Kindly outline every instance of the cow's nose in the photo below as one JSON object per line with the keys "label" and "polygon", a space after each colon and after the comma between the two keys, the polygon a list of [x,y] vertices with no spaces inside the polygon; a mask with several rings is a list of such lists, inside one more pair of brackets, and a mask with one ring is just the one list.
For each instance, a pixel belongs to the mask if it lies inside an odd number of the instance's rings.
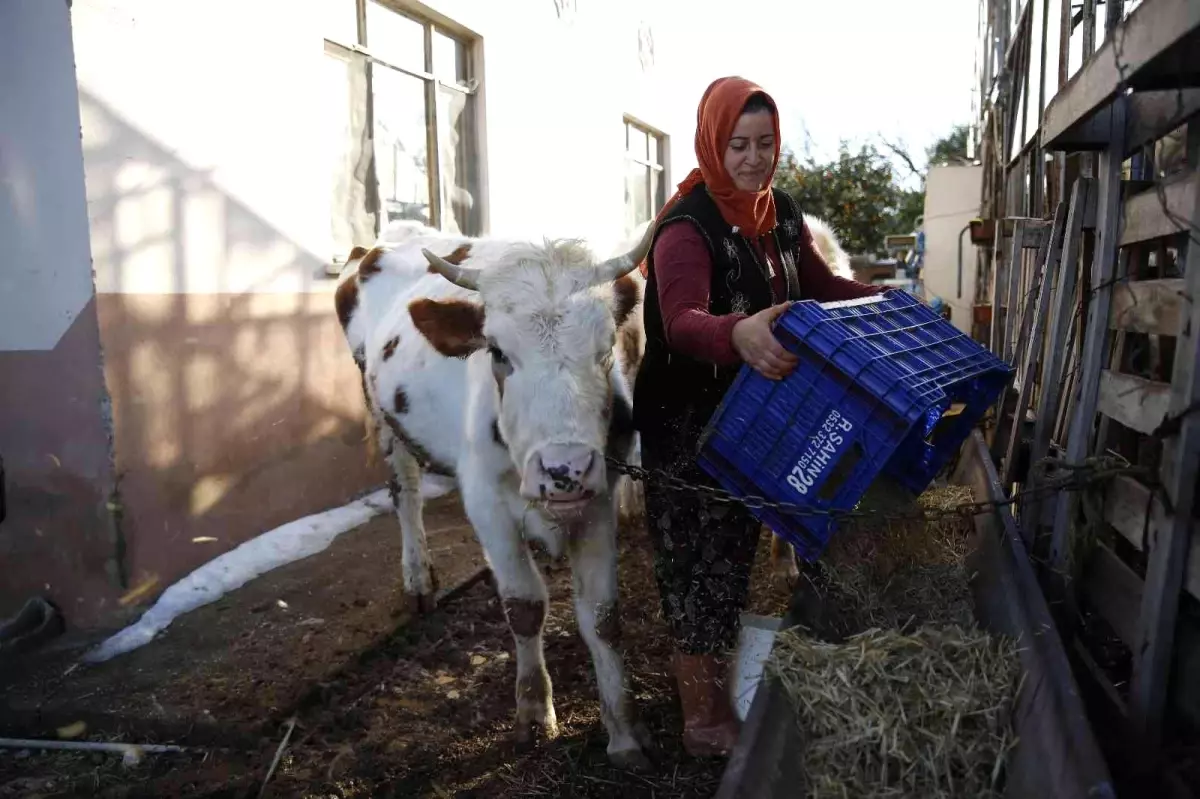
{"label": "cow's nose", "polygon": [[603,459],[595,449],[584,445],[567,445],[554,444],[545,446],[531,454],[525,470],[521,490],[526,497],[561,502],[576,501],[586,499],[596,494],[604,483]]}

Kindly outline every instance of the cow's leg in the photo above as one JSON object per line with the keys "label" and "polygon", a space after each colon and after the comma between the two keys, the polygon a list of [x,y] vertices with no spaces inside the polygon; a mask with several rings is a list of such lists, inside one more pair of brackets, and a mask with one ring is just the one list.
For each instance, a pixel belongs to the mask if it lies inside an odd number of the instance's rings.
{"label": "cow's leg", "polygon": [[495,485],[482,478],[468,476],[461,483],[464,508],[475,530],[496,583],[508,623],[514,639],[517,665],[515,741],[521,746],[536,742],[538,738],[554,738],[558,733],[550,678],[544,662],[542,631],[548,607],[548,593],[513,517]]}
{"label": "cow's leg", "polygon": [[421,494],[421,469],[416,460],[388,430],[384,424],[381,428],[381,444],[388,457],[393,476],[389,483],[389,490],[401,530],[403,544],[402,559],[403,585],[411,605],[420,613],[431,612],[436,606],[437,579],[431,565],[423,519],[423,498]]}
{"label": "cow's leg", "polygon": [[794,588],[799,578],[799,573],[793,548],[785,541],[765,527],[771,538],[771,564],[775,582],[779,588],[790,590]]}
{"label": "cow's leg", "polygon": [[648,736],[637,722],[636,710],[620,650],[621,623],[618,600],[616,533],[611,520],[597,520],[570,537],[568,547],[572,570],[576,616],[580,632],[591,653],[600,696],[601,716],[609,737],[607,752],[610,759],[616,766],[639,769],[649,767],[650,763],[642,749],[643,742],[648,743]]}

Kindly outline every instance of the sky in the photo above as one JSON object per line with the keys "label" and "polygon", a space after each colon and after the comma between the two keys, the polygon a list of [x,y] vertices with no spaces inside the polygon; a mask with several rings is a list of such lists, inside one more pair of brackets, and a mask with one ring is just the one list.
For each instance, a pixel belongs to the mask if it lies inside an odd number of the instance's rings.
{"label": "sky", "polygon": [[[802,152],[807,132],[817,158],[835,156],[840,138],[849,140],[852,147],[881,137],[905,145],[921,167],[925,147],[970,118],[978,0],[745,0],[741,3],[707,3],[702,0],[662,0],[661,15],[654,26],[655,49],[667,53],[679,47],[701,48],[710,54],[703,75],[676,76],[680,91],[691,92],[697,102],[706,84],[719,75],[739,74],[764,86],[780,105],[783,142]],[[667,58],[664,65],[687,60]]]}

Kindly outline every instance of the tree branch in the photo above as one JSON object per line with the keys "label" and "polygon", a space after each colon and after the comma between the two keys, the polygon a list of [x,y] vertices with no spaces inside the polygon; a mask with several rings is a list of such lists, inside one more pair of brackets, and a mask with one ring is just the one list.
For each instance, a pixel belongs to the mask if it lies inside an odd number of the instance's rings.
{"label": "tree branch", "polygon": [[889,150],[904,161],[913,174],[920,178],[924,178],[924,173],[918,169],[912,159],[903,147],[891,142],[880,133],[879,138],[883,146]]}

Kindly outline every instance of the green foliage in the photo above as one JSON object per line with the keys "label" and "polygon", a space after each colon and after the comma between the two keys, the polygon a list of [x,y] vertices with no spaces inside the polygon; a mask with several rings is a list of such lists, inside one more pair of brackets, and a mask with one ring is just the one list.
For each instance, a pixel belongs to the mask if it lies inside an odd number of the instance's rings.
{"label": "green foliage", "polygon": [[903,161],[920,179],[920,189],[903,188],[889,157],[870,144],[862,146],[857,152],[851,152],[845,141],[840,145],[837,159],[820,163],[810,155],[801,158],[788,148],[783,149],[774,185],[794,196],[803,212],[822,217],[834,227],[843,246],[848,253],[882,256],[885,235],[912,233],[923,213],[925,172],[929,166],[953,163],[966,157],[968,129],[967,125],[955,125],[951,132],[926,149],[926,167],[920,170],[904,149],[884,141],[884,145]]}
{"label": "green foliage", "polygon": [[967,125],[955,125],[948,135],[938,140],[926,150],[928,166],[932,166],[950,164],[967,157],[967,141],[969,129]]}
{"label": "green foliage", "polygon": [[[823,218],[833,226],[844,248],[849,253],[882,254],[885,235],[901,231],[906,210],[918,205],[900,189],[890,161],[872,145],[866,145],[854,153],[843,143],[835,160],[820,163],[810,156],[800,159],[789,149],[783,150],[774,185],[794,196],[802,212]],[[911,232],[910,220],[907,229],[901,232]]]}

